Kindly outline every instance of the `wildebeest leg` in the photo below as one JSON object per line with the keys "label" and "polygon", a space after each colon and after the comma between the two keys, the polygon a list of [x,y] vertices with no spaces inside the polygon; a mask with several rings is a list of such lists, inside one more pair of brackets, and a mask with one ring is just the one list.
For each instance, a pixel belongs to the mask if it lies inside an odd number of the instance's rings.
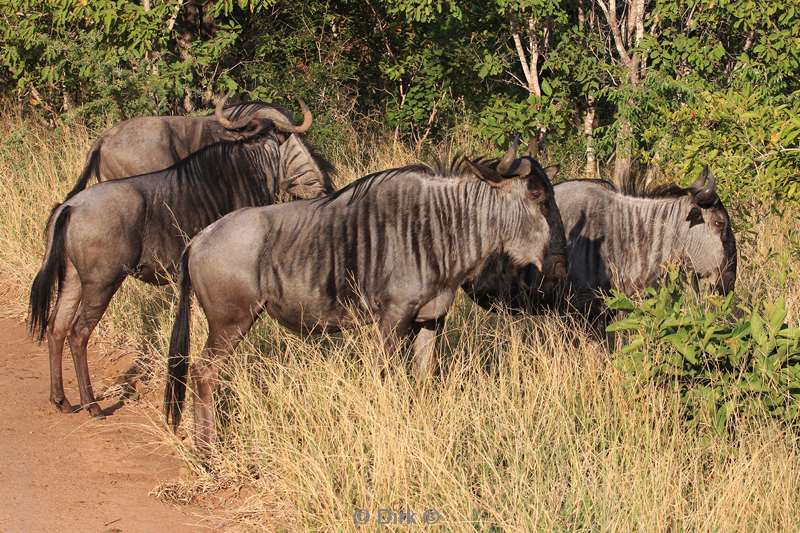
{"label": "wildebeest leg", "polygon": [[413,374],[417,383],[424,383],[430,380],[437,368],[437,361],[436,352],[438,339],[444,324],[444,317],[415,323],[411,327],[413,338]]}
{"label": "wildebeest leg", "polygon": [[412,326],[413,339],[413,373],[418,384],[428,381],[435,371],[437,366],[436,355],[437,341],[443,327],[446,315],[453,302],[455,295],[455,290],[445,290],[424,304],[417,312],[415,322]]}
{"label": "wildebeest leg", "polygon": [[88,341],[92,332],[103,315],[111,299],[121,284],[121,279],[110,284],[89,283],[83,284],[81,302],[77,316],[73,324],[68,338],[77,374],[81,401],[82,406],[93,416],[102,416],[102,411],[96,401],[92,390],[87,359],[87,349]]}
{"label": "wildebeest leg", "polygon": [[379,328],[383,342],[384,353],[382,355],[380,363],[380,375],[382,379],[385,378],[387,369],[386,365],[390,357],[394,355],[408,337],[413,317],[412,313],[408,312],[404,313],[399,310],[394,310],[394,312],[385,312],[378,322]]}
{"label": "wildebeest leg", "polygon": [[209,318],[209,335],[204,348],[200,355],[191,365],[190,373],[192,382],[194,423],[195,427],[195,446],[201,453],[209,450],[216,442],[217,436],[216,432],[213,399],[213,392],[217,385],[218,371],[217,358],[233,351],[252,326],[255,318],[250,312],[239,315],[238,320],[228,320],[223,326],[212,322],[213,318]]}
{"label": "wildebeest leg", "polygon": [[60,412],[70,413],[74,410],[65,395],[63,385],[62,360],[64,343],[75,316],[76,310],[80,302],[81,287],[77,272],[71,263],[67,260],[64,280],[49,324],[47,337],[50,367],[50,400]]}

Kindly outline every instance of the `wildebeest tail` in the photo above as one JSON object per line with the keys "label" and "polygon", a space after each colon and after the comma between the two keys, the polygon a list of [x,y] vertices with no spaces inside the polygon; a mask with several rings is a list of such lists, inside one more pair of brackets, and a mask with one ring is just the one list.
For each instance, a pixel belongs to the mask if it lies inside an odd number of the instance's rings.
{"label": "wildebeest tail", "polygon": [[99,171],[100,152],[102,145],[102,139],[96,142],[91,149],[87,163],[72,190],[66,196],[65,201],[68,200],[86,188],[89,180],[93,175],[97,176]]}
{"label": "wildebeest tail", "polygon": [[44,338],[50,316],[50,306],[52,299],[54,286],[57,286],[56,296],[60,293],[65,273],[65,260],[64,256],[65,242],[65,234],[70,214],[71,206],[64,206],[60,211],[56,210],[48,223],[53,224],[42,265],[32,283],[29,299],[29,331],[40,343]]}
{"label": "wildebeest tail", "polygon": [[172,330],[168,354],[168,376],[165,388],[164,401],[164,412],[167,424],[175,431],[180,423],[185,396],[189,362],[189,347],[190,339],[189,335],[191,294],[192,290],[188,264],[190,249],[188,245],[181,257],[180,276],[180,291],[177,315]]}

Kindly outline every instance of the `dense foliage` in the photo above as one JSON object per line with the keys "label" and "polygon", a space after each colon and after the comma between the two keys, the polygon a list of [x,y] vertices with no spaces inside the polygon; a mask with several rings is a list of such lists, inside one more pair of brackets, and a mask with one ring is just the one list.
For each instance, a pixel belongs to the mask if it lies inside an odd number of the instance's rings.
{"label": "dense foliage", "polygon": [[609,174],[622,185],[644,185],[661,175],[682,176],[708,162],[730,189],[800,200],[798,149],[800,104],[800,7],[792,0],[716,0],[708,3],[685,0],[492,0],[478,3],[455,0],[377,0],[336,2],[251,0],[0,0],[0,87],[24,109],[33,109],[53,120],[68,113],[99,121],[142,114],[190,112],[208,107],[214,93],[233,92],[242,97],[270,101],[298,94],[313,103],[323,133],[335,138],[344,131],[377,125],[419,148],[445,135],[455,124],[468,124],[483,138],[498,143],[519,132],[554,160],[584,161],[585,175]]}
{"label": "dense foliage", "polygon": [[786,306],[783,298],[752,308],[742,303],[734,306],[734,292],[723,298],[707,300],[700,304],[680,282],[677,272],[673,270],[669,281],[658,288],[648,288],[641,301],[635,302],[618,293],[607,300],[609,307],[626,315],[608,327],[609,332],[626,332],[630,340],[620,351],[614,362],[617,367],[636,381],[644,380],[677,385],[686,409],[686,415],[693,424],[709,424],[720,432],[728,428],[732,417],[736,415],[760,416],[766,414],[790,422],[796,421],[800,412],[800,328],[786,325]]}

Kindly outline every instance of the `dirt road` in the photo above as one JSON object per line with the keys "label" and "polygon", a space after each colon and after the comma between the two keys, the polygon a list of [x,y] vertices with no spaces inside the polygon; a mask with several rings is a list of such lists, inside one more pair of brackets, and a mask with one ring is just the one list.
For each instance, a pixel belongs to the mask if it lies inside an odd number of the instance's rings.
{"label": "dirt road", "polygon": [[[135,426],[146,424],[146,418],[135,404],[122,407],[106,420],[91,420],[84,411],[69,415],[57,413],[48,403],[49,382],[47,352],[28,338],[24,326],[15,320],[0,318],[0,482],[0,532],[192,532],[209,530],[195,509],[173,507],[159,502],[148,494],[160,481],[177,479],[180,463],[166,448],[152,445],[153,437]],[[71,359],[66,349],[64,373],[68,399],[74,404],[79,401]],[[90,366],[93,376],[113,376],[103,371],[103,362],[90,352]],[[97,380],[96,391],[102,391],[101,380]]]}

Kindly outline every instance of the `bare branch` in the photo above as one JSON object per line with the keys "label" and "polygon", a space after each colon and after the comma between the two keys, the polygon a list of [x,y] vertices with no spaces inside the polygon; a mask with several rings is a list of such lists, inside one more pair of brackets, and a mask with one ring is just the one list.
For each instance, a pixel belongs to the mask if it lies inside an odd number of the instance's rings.
{"label": "bare branch", "polygon": [[512,34],[519,61],[522,66],[523,72],[529,87],[530,87],[531,83],[531,74],[524,49],[522,45],[520,37],[518,32],[514,31]]}
{"label": "bare branch", "polygon": [[507,82],[511,85],[517,85],[522,88],[526,90],[530,90],[529,89],[527,82],[522,80],[516,75],[512,72],[508,71],[509,76],[514,79],[511,81]]}
{"label": "bare branch", "polygon": [[598,4],[603,12],[608,23],[614,42],[616,48],[621,60],[624,65],[628,65],[631,60],[621,35],[616,13],[616,0],[608,0],[608,6],[604,5],[603,0],[595,0]]}

